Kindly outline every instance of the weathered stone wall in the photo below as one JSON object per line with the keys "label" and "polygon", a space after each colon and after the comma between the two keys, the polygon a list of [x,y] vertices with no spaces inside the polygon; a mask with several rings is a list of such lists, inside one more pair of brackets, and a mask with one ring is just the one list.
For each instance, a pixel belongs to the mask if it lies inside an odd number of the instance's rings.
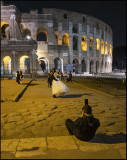
{"label": "weathered stone wall", "polygon": [[[29,13],[23,13],[21,14],[15,6],[11,5],[12,6],[1,6],[1,21],[6,21],[9,25],[6,30],[6,37],[2,42],[2,60],[7,54],[12,60],[12,73],[14,73],[18,70],[19,62],[18,57],[21,57],[23,55],[28,55],[30,58],[30,69],[31,73],[36,72],[41,70],[39,63],[38,64],[39,59],[43,60],[44,59],[47,64],[47,73],[54,67],[54,59],[58,58],[62,66],[62,71],[65,72],[66,64],[73,64],[74,60],[78,63],[73,65],[78,66],[77,73],[89,72],[90,73],[98,73],[102,72],[103,73],[112,71],[112,50],[113,46],[112,31],[110,27],[105,23],[93,17],[84,14],[68,11],[57,9],[51,9],[43,8],[43,14],[38,14],[38,10],[32,11]],[[87,50],[83,52],[81,45],[83,36],[87,37]],[[44,33],[47,38],[46,42],[36,40],[39,33]],[[23,36],[25,30],[29,30],[31,34],[31,39],[26,41]],[[96,51],[96,39],[100,39],[100,49]],[[104,43],[104,52],[105,53],[101,54],[101,44],[102,40]],[[77,45],[77,50],[74,49],[74,37],[76,37]],[[68,39],[66,39],[67,43],[63,42],[63,37],[66,35]],[[107,42],[107,55],[105,52],[105,42]],[[92,36],[93,40],[91,48],[89,43]],[[82,67],[85,66],[85,69]],[[15,61],[18,60],[18,62]],[[85,63],[85,65],[82,64]]]}

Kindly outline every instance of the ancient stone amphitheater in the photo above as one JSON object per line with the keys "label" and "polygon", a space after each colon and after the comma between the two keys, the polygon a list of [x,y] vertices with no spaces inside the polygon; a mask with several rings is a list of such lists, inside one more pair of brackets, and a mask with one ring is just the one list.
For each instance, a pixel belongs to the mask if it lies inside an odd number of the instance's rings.
{"label": "ancient stone amphitheater", "polygon": [[113,39],[112,30],[109,25],[98,19],[85,14],[78,13],[74,12],[51,8],[43,8],[41,14],[38,14],[38,10],[31,10],[30,13],[21,13],[15,5],[10,5],[6,6],[2,4],[1,7],[1,73],[4,77],[7,75],[14,76],[17,70],[22,70],[24,75],[36,74],[37,75],[42,75],[45,73],[49,73],[52,68],[56,68],[56,71],[61,71],[64,73],[70,70],[75,74],[84,74],[103,73],[107,73],[112,72],[112,59]]}

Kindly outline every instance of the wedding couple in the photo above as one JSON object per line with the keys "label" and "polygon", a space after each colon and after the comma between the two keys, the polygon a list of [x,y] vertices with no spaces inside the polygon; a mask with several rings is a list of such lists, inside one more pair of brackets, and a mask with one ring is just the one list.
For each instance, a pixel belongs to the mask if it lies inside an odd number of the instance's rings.
{"label": "wedding couple", "polygon": [[55,68],[53,68],[52,71],[53,75],[52,90],[53,98],[59,97],[60,96],[64,96],[68,94],[69,90],[70,89],[66,86],[68,85],[66,85],[61,81],[59,80],[61,75],[61,74],[56,73]]}

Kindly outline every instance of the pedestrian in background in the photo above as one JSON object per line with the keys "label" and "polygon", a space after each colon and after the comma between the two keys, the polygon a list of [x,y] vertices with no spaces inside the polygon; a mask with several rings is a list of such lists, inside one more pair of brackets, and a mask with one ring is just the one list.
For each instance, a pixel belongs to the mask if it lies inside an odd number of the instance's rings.
{"label": "pedestrian in background", "polygon": [[20,75],[18,70],[16,73],[16,81],[19,85],[20,83]]}

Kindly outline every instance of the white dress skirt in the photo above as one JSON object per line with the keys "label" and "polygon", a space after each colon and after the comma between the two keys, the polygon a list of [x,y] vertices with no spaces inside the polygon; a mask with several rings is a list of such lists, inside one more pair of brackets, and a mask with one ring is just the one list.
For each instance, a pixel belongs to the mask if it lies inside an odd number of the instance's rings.
{"label": "white dress skirt", "polygon": [[70,89],[66,86],[68,85],[65,85],[62,81],[58,80],[58,81],[53,80],[52,87],[52,94],[54,95],[55,94],[57,96],[63,96],[67,95]]}

